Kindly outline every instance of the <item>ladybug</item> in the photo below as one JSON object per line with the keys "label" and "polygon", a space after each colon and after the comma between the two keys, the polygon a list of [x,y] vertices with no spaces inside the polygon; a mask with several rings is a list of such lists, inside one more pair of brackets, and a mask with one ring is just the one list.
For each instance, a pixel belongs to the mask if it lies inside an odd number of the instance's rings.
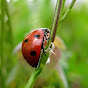
{"label": "ladybug", "polygon": [[50,38],[50,31],[46,28],[40,28],[38,29],[33,31],[26,36],[23,41],[22,46],[22,52],[23,56],[28,63],[33,67],[37,68],[40,60],[40,56],[42,49],[44,53],[44,48],[49,40]]}

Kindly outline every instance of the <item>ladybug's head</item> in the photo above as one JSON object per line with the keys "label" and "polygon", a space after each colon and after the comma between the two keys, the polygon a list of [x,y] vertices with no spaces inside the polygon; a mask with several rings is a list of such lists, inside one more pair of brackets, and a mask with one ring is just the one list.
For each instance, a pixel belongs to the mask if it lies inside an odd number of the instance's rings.
{"label": "ladybug's head", "polygon": [[44,41],[48,41],[50,38],[50,30],[46,28],[42,29],[44,30]]}

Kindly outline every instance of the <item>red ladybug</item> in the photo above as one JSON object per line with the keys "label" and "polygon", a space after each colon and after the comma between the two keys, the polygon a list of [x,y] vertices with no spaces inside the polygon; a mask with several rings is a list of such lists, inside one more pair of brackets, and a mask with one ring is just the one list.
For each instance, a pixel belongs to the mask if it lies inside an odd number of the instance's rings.
{"label": "red ladybug", "polygon": [[35,30],[28,34],[23,41],[22,46],[22,53],[26,61],[33,67],[37,68],[38,66],[39,61],[42,48],[44,52],[44,47],[45,47],[50,37],[50,31],[46,28],[41,28],[36,30]]}

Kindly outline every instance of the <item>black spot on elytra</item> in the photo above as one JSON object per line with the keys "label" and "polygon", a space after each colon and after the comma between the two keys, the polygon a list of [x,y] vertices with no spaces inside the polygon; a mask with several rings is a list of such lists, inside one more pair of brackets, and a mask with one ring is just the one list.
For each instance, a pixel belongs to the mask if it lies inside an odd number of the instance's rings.
{"label": "black spot on elytra", "polygon": [[28,41],[28,40],[27,38],[24,42],[24,43]]}
{"label": "black spot on elytra", "polygon": [[36,51],[31,51],[30,54],[31,56],[35,56],[36,55]]}
{"label": "black spot on elytra", "polygon": [[39,38],[41,36],[39,35],[34,35],[35,38]]}

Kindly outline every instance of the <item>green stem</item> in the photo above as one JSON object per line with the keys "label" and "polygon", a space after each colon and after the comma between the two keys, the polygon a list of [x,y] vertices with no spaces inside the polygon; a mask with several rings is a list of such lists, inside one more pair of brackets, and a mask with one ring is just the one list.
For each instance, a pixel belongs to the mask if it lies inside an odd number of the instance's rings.
{"label": "green stem", "polygon": [[57,29],[57,27],[60,15],[61,10],[62,0],[58,1],[60,0],[57,0],[56,10],[55,14],[56,14],[54,19],[52,29],[51,28],[52,32],[51,30],[52,35],[51,33],[52,38],[51,42],[53,42],[54,41]]}
{"label": "green stem", "polygon": [[12,52],[13,46],[13,41],[12,43],[13,38],[12,40],[13,36],[12,38],[12,29],[10,16],[9,11],[8,4],[6,0],[5,1],[5,8],[6,14],[8,18],[8,21],[7,22],[9,27],[9,31],[10,39],[11,50]]}
{"label": "green stem", "polygon": [[33,86],[37,78],[41,71],[42,71],[43,67],[40,66],[38,69],[35,69],[30,78],[25,88],[33,88]]}
{"label": "green stem", "polygon": [[61,22],[66,18],[66,17],[71,10],[73,6],[76,1],[77,0],[72,0],[72,1],[69,7],[63,16],[62,15]]}
{"label": "green stem", "polygon": [[[32,88],[37,78],[41,72],[49,56],[49,52],[45,53],[47,54],[42,53],[41,55],[39,67],[34,71],[29,80],[26,86],[26,88]],[[57,2],[55,14],[54,21],[53,21],[51,33],[52,33],[51,36],[54,36],[55,36],[56,33],[57,27],[58,22],[60,14],[62,2],[62,0],[57,0]],[[48,49],[49,44],[46,46]],[[54,40],[55,37],[53,38],[53,42]]]}
{"label": "green stem", "polygon": [[5,70],[4,65],[4,60],[3,51],[4,45],[3,47],[4,42],[3,44],[4,40],[4,36],[5,22],[5,7],[4,9],[5,5],[4,6],[5,1],[3,0],[1,0],[1,67],[0,65],[1,69],[0,71],[1,77],[1,81],[2,83],[1,84],[2,88],[5,88],[5,81],[4,68]]}
{"label": "green stem", "polygon": [[[46,46],[45,49],[47,49],[52,41],[53,43],[54,41],[57,30],[57,26],[60,26],[61,21],[64,20],[68,13],[70,11],[74,4],[76,0],[73,0],[69,8],[69,10],[66,10],[68,11],[64,14],[63,18],[62,16],[64,4],[65,4],[65,0],[57,0],[57,6],[56,4],[55,14],[52,25],[51,32],[51,38],[49,42]],[[39,68],[34,71],[29,80],[26,86],[26,88],[32,88],[37,78],[41,72],[49,56],[49,52],[45,53],[47,54],[42,53],[41,55]],[[62,19],[60,18],[62,17]]]}
{"label": "green stem", "polygon": [[[57,25],[59,25],[60,22],[59,21],[61,16],[61,11],[64,6],[65,0],[57,0],[56,8],[55,8],[54,19],[53,19],[52,27],[51,27],[51,38],[48,44],[46,45],[45,49],[47,49],[52,41],[53,42],[55,38],[55,36],[57,31]],[[59,22],[59,23],[58,22]]]}
{"label": "green stem", "polygon": [[36,69],[35,69],[30,78],[28,81],[27,85],[26,83],[26,88],[32,88],[37,78],[41,72],[45,64],[48,57],[49,57],[49,53],[44,54],[43,52],[41,55],[41,57],[39,67]]}

